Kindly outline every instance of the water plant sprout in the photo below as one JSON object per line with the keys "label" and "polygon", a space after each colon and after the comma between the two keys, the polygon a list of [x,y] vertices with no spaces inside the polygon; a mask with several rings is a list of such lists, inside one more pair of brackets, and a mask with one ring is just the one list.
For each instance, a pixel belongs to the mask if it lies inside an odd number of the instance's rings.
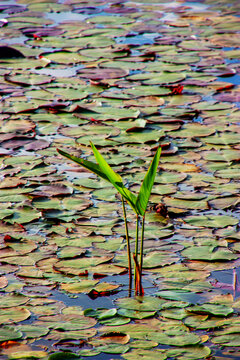
{"label": "water plant sprout", "polygon": [[[121,176],[113,170],[97,149],[94,144],[90,142],[97,163],[92,162],[72,155],[62,150],[57,149],[58,153],[86,168],[112,184],[114,186],[121,196],[125,229],[127,248],[128,260],[129,284],[130,292],[132,287],[132,266],[130,244],[127,215],[126,216],[125,200],[131,207],[136,215],[136,229],[135,252],[132,256],[135,264],[134,269],[135,291],[136,295],[143,295],[144,293],[142,285],[143,252],[144,244],[145,213],[146,213],[148,203],[155,178],[161,154],[161,147],[158,147],[144,178],[137,196],[128,189],[123,183]],[[139,223],[141,219],[141,229],[140,252],[139,251]]]}

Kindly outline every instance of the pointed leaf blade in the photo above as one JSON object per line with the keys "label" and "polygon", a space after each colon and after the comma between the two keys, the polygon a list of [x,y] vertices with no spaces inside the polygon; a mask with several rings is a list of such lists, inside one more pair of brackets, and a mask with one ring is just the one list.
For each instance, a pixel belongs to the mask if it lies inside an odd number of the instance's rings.
{"label": "pointed leaf blade", "polygon": [[100,167],[99,166],[99,165],[89,161],[83,159],[72,155],[62,150],[58,149],[57,148],[58,153],[67,158],[77,163],[87,169],[104,179],[108,181],[109,181],[108,177],[106,176],[104,172],[102,172]]}
{"label": "pointed leaf blade", "polygon": [[136,214],[138,211],[136,207],[136,196],[124,186],[122,179],[120,175],[114,172],[114,171],[109,165],[103,157],[96,148],[92,142],[91,141],[91,146],[93,150],[95,158],[99,165],[100,169],[104,172],[108,179],[117,190],[130,205]]}
{"label": "pointed leaf blade", "polygon": [[113,185],[113,182],[121,184],[122,183],[122,179],[120,175],[114,172],[114,171],[103,157],[92,142],[90,142],[94,155],[101,169],[112,183]]}
{"label": "pointed leaf blade", "polygon": [[136,202],[136,206],[138,210],[138,212],[142,215],[144,215],[147,208],[147,205],[150,197],[156,174],[160,158],[161,152],[161,147],[159,147],[156,152],[147,172],[145,176],[138,195]]}

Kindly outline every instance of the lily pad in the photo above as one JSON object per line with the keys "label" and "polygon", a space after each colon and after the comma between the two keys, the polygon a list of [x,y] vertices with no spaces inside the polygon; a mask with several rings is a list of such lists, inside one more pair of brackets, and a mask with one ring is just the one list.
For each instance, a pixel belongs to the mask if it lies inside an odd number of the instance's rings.
{"label": "lily pad", "polygon": [[211,215],[205,216],[207,215],[203,215],[199,216],[190,216],[185,219],[185,222],[193,226],[216,228],[223,228],[231,225],[235,225],[238,223],[238,219],[234,217],[227,215]]}
{"label": "lily pad", "polygon": [[22,337],[22,333],[20,331],[16,331],[13,327],[5,327],[7,326],[0,328],[0,340],[1,342],[13,340],[17,340],[21,338]]}
{"label": "lily pad", "polygon": [[198,247],[191,247],[186,249],[182,251],[182,255],[190,259],[194,260],[215,261],[220,261],[237,259],[237,256],[233,252],[228,249],[223,247],[207,246],[200,246]]}
{"label": "lily pad", "polygon": [[158,298],[150,297],[143,297],[145,298],[139,297],[134,298],[136,299],[128,298],[122,298],[117,300],[116,303],[120,308],[131,309],[131,310],[142,311],[158,310],[161,309],[161,305],[163,304],[163,301]]}

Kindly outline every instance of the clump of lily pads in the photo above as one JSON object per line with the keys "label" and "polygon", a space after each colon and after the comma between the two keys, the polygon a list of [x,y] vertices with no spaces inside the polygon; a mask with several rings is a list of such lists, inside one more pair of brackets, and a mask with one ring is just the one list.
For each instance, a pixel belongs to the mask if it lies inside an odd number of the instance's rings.
{"label": "clump of lily pads", "polygon": [[[130,290],[132,287],[132,258],[134,261],[134,272],[135,294],[138,295],[143,295],[144,291],[142,285],[143,254],[144,244],[145,213],[146,213],[148,203],[155,178],[161,154],[161,147],[158,148],[152,160],[148,170],[144,178],[137,196],[128,189],[124,184],[120,175],[114,171],[100,153],[92,142],[90,142],[97,163],[92,162],[72,155],[62,150],[58,149],[59,154],[60,154],[75,162],[91,171],[110,183],[114,186],[121,196],[123,211],[123,215],[125,226],[126,241],[127,245],[128,265]],[[130,205],[136,216],[136,229],[135,252],[131,255],[127,216],[125,203],[126,202]],[[141,236],[139,236],[140,224],[141,222]]]}

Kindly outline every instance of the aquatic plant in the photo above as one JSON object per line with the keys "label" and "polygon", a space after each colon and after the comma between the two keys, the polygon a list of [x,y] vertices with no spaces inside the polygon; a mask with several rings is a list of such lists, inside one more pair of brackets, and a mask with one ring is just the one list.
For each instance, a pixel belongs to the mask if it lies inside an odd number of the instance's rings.
{"label": "aquatic plant", "polygon": [[[129,278],[130,290],[132,285],[132,268],[130,244],[128,227],[128,223],[125,205],[125,200],[131,207],[136,215],[136,229],[135,252],[133,255],[133,259],[135,264],[134,269],[135,289],[135,293],[140,295],[144,294],[142,283],[143,254],[144,244],[145,213],[146,213],[148,203],[155,178],[161,153],[161,147],[158,148],[151,162],[147,172],[144,178],[137,196],[128,189],[124,184],[121,176],[113,170],[97,149],[94,144],[90,142],[97,163],[92,162],[72,155],[60,149],[57,149],[58,153],[86,168],[112,184],[121,195],[123,211],[123,215],[125,226],[128,260]],[[141,219],[141,229],[140,252],[139,251],[139,225]]]}

